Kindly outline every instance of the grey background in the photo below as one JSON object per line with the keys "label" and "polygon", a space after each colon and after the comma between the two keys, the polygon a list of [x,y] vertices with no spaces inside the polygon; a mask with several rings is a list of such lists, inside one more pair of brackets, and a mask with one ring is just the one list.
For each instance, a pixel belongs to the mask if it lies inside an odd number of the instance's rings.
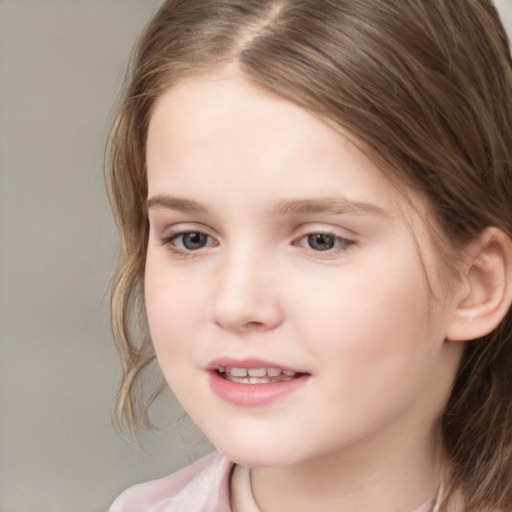
{"label": "grey background", "polygon": [[[104,145],[122,83],[128,56],[134,39],[161,1],[157,0],[0,0],[0,512],[104,512],[117,494],[132,483],[168,474],[211,449],[169,394],[158,401],[156,413],[159,430],[141,435],[141,446],[128,443],[115,434],[110,423],[110,410],[120,371],[109,328],[107,284],[116,254],[117,238],[104,192],[102,168]],[[496,1],[508,26],[512,31],[512,0]]]}

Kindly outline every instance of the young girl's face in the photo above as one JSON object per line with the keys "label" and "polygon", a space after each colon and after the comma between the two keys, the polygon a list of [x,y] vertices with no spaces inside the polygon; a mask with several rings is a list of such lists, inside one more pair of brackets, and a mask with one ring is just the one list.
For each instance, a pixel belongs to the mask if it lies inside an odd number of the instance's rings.
{"label": "young girl's face", "polygon": [[426,213],[426,206],[418,199],[414,211],[375,165],[342,134],[294,104],[252,85],[240,76],[226,71],[188,79],[159,98],[151,119],[147,144],[148,199],[150,227],[145,280],[146,303],[152,338],[164,376],[191,417],[220,450],[237,462],[252,466],[283,466],[337,456],[363,461],[365,454],[413,453],[432,448],[434,422],[443,409],[460,357],[460,346],[444,341],[446,332],[461,296],[455,283],[448,292],[438,286],[438,263],[427,230],[418,213]]}

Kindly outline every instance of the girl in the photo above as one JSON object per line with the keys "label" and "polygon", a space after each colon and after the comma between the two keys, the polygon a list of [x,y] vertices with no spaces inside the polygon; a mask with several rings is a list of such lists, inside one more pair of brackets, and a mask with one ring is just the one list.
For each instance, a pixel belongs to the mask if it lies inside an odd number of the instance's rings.
{"label": "girl", "polygon": [[111,506],[111,512],[172,511],[260,512],[343,511],[512,511],[512,331],[510,307],[512,300],[512,77],[508,40],[491,1],[481,0],[167,0],[139,40],[130,83],[110,139],[107,181],[124,248],[113,281],[113,328],[125,369],[116,405],[118,418],[124,417],[133,429],[145,422],[149,402],[139,392],[140,376],[155,357],[170,387],[196,423],[219,450],[173,476],[130,488]]}

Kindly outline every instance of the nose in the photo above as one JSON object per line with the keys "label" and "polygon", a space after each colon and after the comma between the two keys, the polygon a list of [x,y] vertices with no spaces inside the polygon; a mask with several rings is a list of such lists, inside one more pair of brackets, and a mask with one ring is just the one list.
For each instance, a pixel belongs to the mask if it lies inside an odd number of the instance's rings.
{"label": "nose", "polygon": [[260,258],[254,254],[247,254],[247,251],[237,251],[223,259],[217,268],[217,276],[215,289],[211,301],[209,315],[210,321],[231,332],[240,333],[272,330],[283,322],[283,311],[280,296],[278,280],[271,264],[267,258]]}

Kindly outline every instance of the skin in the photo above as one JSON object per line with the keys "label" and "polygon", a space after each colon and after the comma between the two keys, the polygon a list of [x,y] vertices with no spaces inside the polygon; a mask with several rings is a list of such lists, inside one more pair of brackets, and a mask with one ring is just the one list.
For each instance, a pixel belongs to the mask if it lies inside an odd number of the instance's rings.
{"label": "skin", "polygon": [[[436,492],[444,465],[434,426],[446,403],[461,355],[461,345],[445,340],[462,292],[455,283],[444,291],[436,278],[439,264],[422,217],[429,208],[416,196],[414,212],[380,170],[341,132],[297,106],[254,85],[231,69],[186,79],[159,97],[151,119],[147,144],[147,161],[150,232],[146,264],[145,291],[149,324],[158,360],[166,379],[189,414],[220,451],[236,462],[250,467],[254,497],[262,511],[411,511]],[[309,374],[304,386],[265,406],[249,407],[234,405],[218,397],[210,387],[207,364],[219,357],[264,359]],[[325,251],[312,246],[309,234],[330,233],[333,247]],[[186,232],[203,233],[200,244],[192,250]]]}

